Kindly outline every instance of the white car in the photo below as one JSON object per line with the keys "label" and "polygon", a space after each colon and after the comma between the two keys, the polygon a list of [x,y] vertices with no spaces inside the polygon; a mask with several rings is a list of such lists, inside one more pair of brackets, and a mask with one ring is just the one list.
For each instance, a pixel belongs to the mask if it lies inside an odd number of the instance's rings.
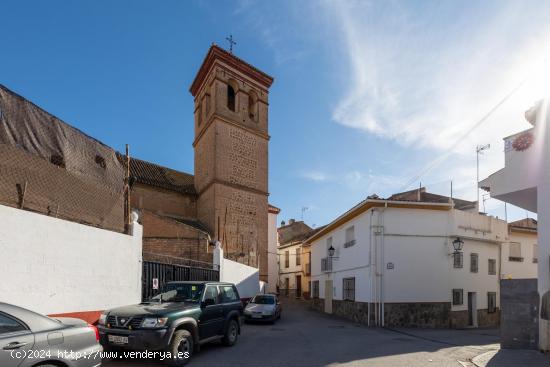
{"label": "white car", "polygon": [[276,295],[270,294],[258,294],[249,301],[244,310],[244,315],[245,321],[262,321],[275,322],[276,320],[281,318],[282,307]]}

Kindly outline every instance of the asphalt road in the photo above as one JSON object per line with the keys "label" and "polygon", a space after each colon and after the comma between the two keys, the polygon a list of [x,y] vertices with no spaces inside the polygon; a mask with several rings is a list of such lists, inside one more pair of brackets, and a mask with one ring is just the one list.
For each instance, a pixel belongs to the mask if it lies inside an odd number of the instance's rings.
{"label": "asphalt road", "polygon": [[[354,366],[385,367],[405,366],[409,367],[442,366],[473,366],[468,360],[490,350],[498,348],[498,332],[494,330],[419,330],[405,329],[395,330],[368,328],[337,318],[312,311],[302,305],[293,303],[284,305],[283,318],[273,325],[244,325],[243,329],[237,344],[232,347],[225,347],[218,343],[202,346],[201,351],[193,356],[189,366],[197,367],[206,366],[237,366],[242,367],[255,366]],[[104,365],[111,367],[147,367],[163,366],[162,362],[154,360],[128,360],[104,361]]]}

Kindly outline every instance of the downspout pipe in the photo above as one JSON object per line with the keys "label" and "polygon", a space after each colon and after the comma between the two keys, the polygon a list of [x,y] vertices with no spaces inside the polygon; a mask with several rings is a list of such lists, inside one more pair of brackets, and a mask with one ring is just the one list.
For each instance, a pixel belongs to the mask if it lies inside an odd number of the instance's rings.
{"label": "downspout pipe", "polygon": [[385,211],[387,207],[387,201],[384,207],[381,211],[382,216],[381,220],[382,224],[381,229],[381,308],[382,310],[381,315],[382,327],[386,326],[385,325],[385,280],[384,276],[385,270],[385,236],[384,238],[385,230]]}

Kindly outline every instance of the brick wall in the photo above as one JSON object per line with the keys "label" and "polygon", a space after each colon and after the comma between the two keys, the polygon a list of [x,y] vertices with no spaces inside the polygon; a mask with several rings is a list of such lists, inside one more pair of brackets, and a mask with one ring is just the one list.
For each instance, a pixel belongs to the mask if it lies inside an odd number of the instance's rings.
{"label": "brick wall", "polygon": [[143,211],[141,218],[144,230],[143,248],[144,260],[163,262],[168,262],[181,263],[166,257],[182,258],[212,263],[212,251],[207,246],[207,236],[201,231],[189,225],[184,224],[170,218],[161,216],[147,211]]}
{"label": "brick wall", "polygon": [[132,187],[131,200],[132,207],[161,214],[190,219],[196,219],[197,215],[197,201],[195,195],[187,194],[189,195],[137,183]]}

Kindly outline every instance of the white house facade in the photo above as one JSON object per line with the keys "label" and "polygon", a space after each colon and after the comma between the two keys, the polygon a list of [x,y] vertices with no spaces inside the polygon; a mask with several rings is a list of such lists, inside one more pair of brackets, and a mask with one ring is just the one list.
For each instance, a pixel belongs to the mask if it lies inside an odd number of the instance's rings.
{"label": "white house facade", "polygon": [[509,242],[503,243],[502,248],[501,269],[501,279],[536,279],[538,267],[538,248],[537,225],[537,221],[531,218],[527,218],[509,224]]}
{"label": "white house facade", "polygon": [[525,113],[526,118],[534,127],[505,138],[505,167],[494,173],[479,184],[480,187],[490,192],[491,197],[507,202],[538,214],[538,242],[537,253],[538,260],[537,285],[540,298],[539,317],[539,350],[550,351],[550,205],[550,109],[549,98],[540,101],[532,108]]}
{"label": "white house facade", "polygon": [[278,275],[277,245],[277,217],[280,212],[280,209],[272,205],[268,205],[268,252],[267,256],[268,266],[268,281],[266,291],[270,293],[274,293],[277,291]]}
{"label": "white house facade", "polygon": [[[312,301],[315,308],[373,326],[455,327],[478,326],[494,326],[499,324],[499,271],[500,245],[507,240],[507,226],[505,222],[492,217],[476,214],[476,202],[468,206],[461,200],[461,208],[448,198],[426,193],[423,189],[418,192],[418,201],[367,199],[338,218],[307,240],[305,244],[311,247],[311,289]],[[463,244],[461,251],[455,253],[453,242]],[[335,249],[331,258],[329,248]]]}

